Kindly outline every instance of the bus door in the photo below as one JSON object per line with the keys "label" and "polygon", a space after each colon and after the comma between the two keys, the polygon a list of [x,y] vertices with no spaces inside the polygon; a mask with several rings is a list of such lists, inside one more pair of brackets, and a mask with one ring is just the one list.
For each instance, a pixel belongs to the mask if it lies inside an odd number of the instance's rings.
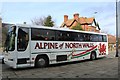
{"label": "bus door", "polygon": [[30,62],[30,46],[29,42],[30,44],[29,33],[30,31],[29,30],[31,29],[27,28],[19,28],[18,30],[17,43],[17,53],[18,51],[17,56],[17,64],[28,64],[26,63]]}

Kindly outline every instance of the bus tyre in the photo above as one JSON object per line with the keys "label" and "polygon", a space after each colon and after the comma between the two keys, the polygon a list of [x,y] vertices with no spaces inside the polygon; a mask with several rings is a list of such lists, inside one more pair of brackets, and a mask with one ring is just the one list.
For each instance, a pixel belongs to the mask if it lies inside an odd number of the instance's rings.
{"label": "bus tyre", "polygon": [[40,68],[48,66],[49,62],[48,64],[48,60],[47,57],[43,56],[38,56],[40,57],[37,57],[35,65],[36,67]]}
{"label": "bus tyre", "polygon": [[91,60],[96,60],[96,53],[95,52],[91,52],[90,59]]}

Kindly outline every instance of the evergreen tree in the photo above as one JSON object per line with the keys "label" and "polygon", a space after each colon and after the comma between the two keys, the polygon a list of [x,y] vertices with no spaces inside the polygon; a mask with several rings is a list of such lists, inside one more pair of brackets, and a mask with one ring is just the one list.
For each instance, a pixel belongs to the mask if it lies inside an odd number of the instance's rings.
{"label": "evergreen tree", "polygon": [[47,16],[44,22],[44,26],[53,27],[54,25],[54,21],[52,21],[52,18],[49,14],[48,18]]}

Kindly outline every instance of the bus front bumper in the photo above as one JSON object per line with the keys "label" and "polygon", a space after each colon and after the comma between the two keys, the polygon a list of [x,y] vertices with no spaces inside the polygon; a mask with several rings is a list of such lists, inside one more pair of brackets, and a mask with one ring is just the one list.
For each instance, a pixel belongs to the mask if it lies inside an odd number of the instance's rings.
{"label": "bus front bumper", "polygon": [[15,62],[7,59],[4,59],[4,63],[9,66],[16,69],[16,67]]}

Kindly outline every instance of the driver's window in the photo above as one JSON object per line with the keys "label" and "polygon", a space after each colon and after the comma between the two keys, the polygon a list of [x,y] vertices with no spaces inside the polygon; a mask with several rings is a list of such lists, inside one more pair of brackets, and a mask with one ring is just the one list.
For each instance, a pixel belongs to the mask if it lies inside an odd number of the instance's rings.
{"label": "driver's window", "polygon": [[25,51],[27,49],[29,38],[29,29],[27,28],[19,28],[18,32],[17,43],[17,50],[20,51]]}

